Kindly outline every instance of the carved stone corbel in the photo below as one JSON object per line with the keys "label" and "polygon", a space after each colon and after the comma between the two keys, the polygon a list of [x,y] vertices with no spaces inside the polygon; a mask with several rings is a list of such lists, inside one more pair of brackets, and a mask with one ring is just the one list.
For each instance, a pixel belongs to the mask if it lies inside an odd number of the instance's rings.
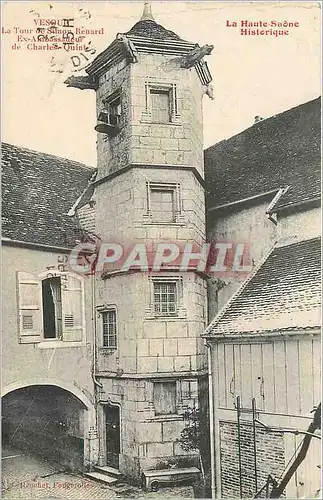
{"label": "carved stone corbel", "polygon": [[184,57],[181,64],[181,67],[185,68],[189,68],[194,66],[197,62],[201,61],[204,56],[209,55],[212,51],[214,47],[213,45],[209,45],[207,44],[201,47],[197,46]]}

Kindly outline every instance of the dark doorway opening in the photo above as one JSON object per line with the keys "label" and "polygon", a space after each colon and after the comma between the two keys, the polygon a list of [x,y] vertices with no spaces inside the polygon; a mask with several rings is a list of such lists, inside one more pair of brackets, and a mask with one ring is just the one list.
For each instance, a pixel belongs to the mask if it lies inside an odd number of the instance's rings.
{"label": "dark doorway opening", "polygon": [[67,391],[56,386],[36,385],[15,390],[2,398],[2,435],[3,445],[24,452],[40,457],[62,466],[69,470],[83,470],[84,442],[84,405],[73,395]]}
{"label": "dark doorway opening", "polygon": [[105,418],[106,440],[106,457],[107,465],[119,469],[120,439],[120,411],[118,406],[106,405],[104,407]]}

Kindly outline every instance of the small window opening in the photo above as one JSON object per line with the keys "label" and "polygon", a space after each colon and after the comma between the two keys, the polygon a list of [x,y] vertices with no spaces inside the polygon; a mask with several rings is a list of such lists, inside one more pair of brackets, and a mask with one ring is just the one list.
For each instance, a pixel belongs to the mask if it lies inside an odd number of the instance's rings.
{"label": "small window opening", "polygon": [[169,90],[162,90],[150,89],[151,108],[152,118],[152,122],[159,123],[170,123],[171,113],[170,98],[170,94]]}
{"label": "small window opening", "polygon": [[43,321],[44,339],[52,339],[61,337],[62,333],[62,312],[61,289],[61,281],[59,277],[53,277],[42,280],[43,313]]}

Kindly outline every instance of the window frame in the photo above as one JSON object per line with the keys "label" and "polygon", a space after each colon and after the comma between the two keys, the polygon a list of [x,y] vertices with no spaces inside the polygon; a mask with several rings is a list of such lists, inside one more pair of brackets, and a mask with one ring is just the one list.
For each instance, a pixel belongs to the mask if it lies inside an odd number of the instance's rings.
{"label": "window frame", "polygon": [[[60,271],[55,268],[48,268],[48,270],[39,274],[27,273],[23,271],[17,271],[18,291],[18,306],[19,340],[20,344],[30,343],[37,344],[40,349],[62,347],[78,347],[86,345],[85,297],[84,288],[84,278],[75,273],[67,271]],[[51,278],[60,278],[61,282],[62,317],[62,335],[51,338],[45,338],[44,334],[43,319],[44,315],[43,306],[43,298],[42,281]],[[34,281],[38,283],[39,303],[38,311],[40,324],[39,336],[39,340],[22,341],[22,337],[21,333],[23,329],[23,316],[29,316],[28,310],[21,305],[20,290],[20,284],[32,282],[30,281]],[[79,283],[81,314],[80,325],[77,329],[81,331],[81,340],[75,340],[65,339],[66,330],[64,316],[64,306],[63,291],[68,291],[68,277],[76,279]],[[23,276],[20,280],[19,275],[24,275],[28,274],[30,278],[25,280]],[[32,305],[31,310],[36,309]],[[28,329],[25,334],[28,335]]]}
{"label": "window frame", "polygon": [[[167,319],[170,321],[175,320],[181,320],[187,318],[187,312],[183,305],[183,280],[182,276],[150,276],[148,277],[150,284],[150,303],[146,310],[146,319],[151,320],[156,320]],[[176,309],[175,313],[166,314],[164,313],[156,313],[155,306],[155,296],[154,291],[155,289],[154,284],[157,283],[174,283],[176,286]]]}
{"label": "window frame", "polygon": [[[177,316],[178,306],[178,287],[176,282],[171,280],[172,281],[156,281],[153,283],[154,289],[154,312],[156,316]],[[173,286],[172,287],[174,291],[171,294],[168,288],[163,294],[163,290],[160,289],[163,285],[167,287]],[[174,295],[174,300],[173,302],[169,300],[169,295]],[[161,299],[164,294],[166,297],[166,303]],[[174,311],[170,311],[170,306],[174,304]],[[168,311],[163,311],[163,305],[165,305]],[[160,301],[156,301],[156,297],[159,297]],[[161,310],[157,311],[156,305]],[[161,287],[157,291],[156,290],[157,287]]]}
{"label": "window frame", "polygon": [[[162,125],[167,125],[174,124],[181,125],[180,117],[178,109],[177,87],[176,83],[162,82],[157,82],[145,81],[145,109],[142,114],[141,122],[147,122]],[[169,113],[169,122],[157,122],[153,121],[152,116],[152,107],[151,94],[152,90],[155,93],[169,93],[169,104],[170,108]]]}
{"label": "window frame", "polygon": [[[114,351],[118,349],[118,332],[117,315],[117,311],[115,307],[110,307],[102,310],[100,312],[101,321],[102,339],[101,347],[105,350],[109,350]],[[114,324],[115,334],[114,332],[115,344],[113,345],[105,345],[104,342],[105,335],[104,332],[104,315],[108,314],[110,313],[114,313],[114,320],[115,318]],[[110,334],[108,333],[107,335],[109,339]]]}
{"label": "window frame", "polygon": [[[165,419],[169,418],[173,416],[178,416],[179,414],[179,385],[177,380],[171,379],[154,379],[152,382],[153,385],[152,390],[152,401],[154,410],[154,414],[156,418]],[[155,387],[159,384],[170,384],[174,385],[175,388],[174,401],[175,412],[164,413],[159,413],[157,410],[155,402]]]}
{"label": "window frame", "polygon": [[[119,327],[118,320],[118,309],[116,304],[103,304],[96,306],[97,315],[97,319],[99,322],[97,331],[98,331],[99,344],[98,347],[100,351],[105,352],[111,352],[111,353],[115,352],[119,349],[118,334],[119,330],[118,325]],[[116,347],[109,347],[103,345],[103,314],[111,311],[115,311],[115,316],[116,320],[115,324],[116,332]]]}
{"label": "window frame", "polygon": [[[181,189],[181,183],[168,183],[162,182],[146,181],[146,202],[147,208],[144,217],[147,223],[157,225],[161,225],[184,224],[184,219],[182,210]],[[173,221],[165,221],[154,219],[154,214],[152,208],[151,193],[154,191],[172,191],[173,195]]]}

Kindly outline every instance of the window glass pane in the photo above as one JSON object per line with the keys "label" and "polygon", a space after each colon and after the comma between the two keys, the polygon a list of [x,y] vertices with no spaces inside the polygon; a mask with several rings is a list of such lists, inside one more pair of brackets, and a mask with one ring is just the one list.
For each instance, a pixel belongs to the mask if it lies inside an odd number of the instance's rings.
{"label": "window glass pane", "polygon": [[154,298],[155,306],[154,308],[156,313],[171,314],[176,313],[176,283],[171,282],[169,283],[158,283],[157,281],[154,285]]}
{"label": "window glass pane", "polygon": [[174,221],[174,190],[158,190],[152,189],[150,195],[150,207],[153,219],[153,220],[163,222],[170,222]]}
{"label": "window glass pane", "polygon": [[62,333],[62,312],[61,289],[61,279],[57,276],[52,278],[44,279],[42,283],[43,317],[44,338],[49,339],[59,337]]}
{"label": "window glass pane", "polygon": [[156,415],[175,414],[176,412],[176,382],[155,382],[154,385],[153,395],[155,411]]}
{"label": "window glass pane", "polygon": [[152,121],[159,123],[165,123],[170,122],[170,96],[169,91],[150,90],[151,107]]}
{"label": "window glass pane", "polygon": [[117,343],[116,320],[116,311],[112,310],[108,311],[102,313],[103,336],[103,347],[108,347],[115,348],[117,347]]}

